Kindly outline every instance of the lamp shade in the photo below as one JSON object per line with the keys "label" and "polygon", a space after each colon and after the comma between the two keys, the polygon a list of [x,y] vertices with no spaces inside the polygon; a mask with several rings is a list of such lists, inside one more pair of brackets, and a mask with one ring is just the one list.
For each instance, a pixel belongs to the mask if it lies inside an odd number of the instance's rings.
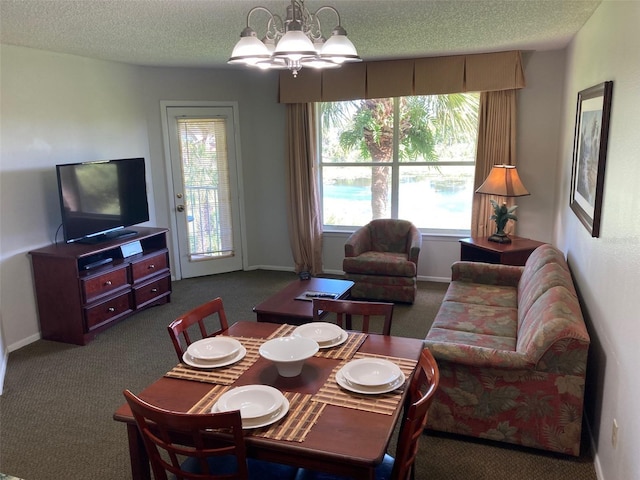
{"label": "lamp shade", "polygon": [[476,193],[486,194],[507,197],[516,197],[530,195],[520,179],[515,166],[509,165],[494,165],[490,173],[481,186],[476,191]]}

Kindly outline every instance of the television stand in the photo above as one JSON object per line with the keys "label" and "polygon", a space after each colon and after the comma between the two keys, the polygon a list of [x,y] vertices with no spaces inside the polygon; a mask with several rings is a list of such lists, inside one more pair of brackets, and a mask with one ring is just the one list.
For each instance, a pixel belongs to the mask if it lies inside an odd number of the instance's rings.
{"label": "television stand", "polygon": [[[83,345],[90,341],[100,332],[144,308],[169,302],[171,293],[171,279],[167,241],[167,229],[136,227],[132,232],[137,239],[131,240],[121,236],[94,244],[68,243],[56,244],[30,251],[41,334],[43,339]],[[139,243],[140,254],[124,257],[122,247],[132,242]]]}

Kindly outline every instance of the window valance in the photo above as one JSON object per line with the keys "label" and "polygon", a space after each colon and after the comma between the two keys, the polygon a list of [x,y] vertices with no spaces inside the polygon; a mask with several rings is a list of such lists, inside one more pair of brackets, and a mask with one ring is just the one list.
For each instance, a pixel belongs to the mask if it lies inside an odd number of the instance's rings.
{"label": "window valance", "polygon": [[305,68],[298,73],[298,77],[294,78],[288,70],[280,73],[279,103],[301,103],[325,101],[339,101],[355,99],[391,97],[410,95],[424,95],[505,90],[517,89],[525,87],[525,82],[520,51],[508,51],[491,53],[355,63],[346,64],[337,69],[317,70]]}

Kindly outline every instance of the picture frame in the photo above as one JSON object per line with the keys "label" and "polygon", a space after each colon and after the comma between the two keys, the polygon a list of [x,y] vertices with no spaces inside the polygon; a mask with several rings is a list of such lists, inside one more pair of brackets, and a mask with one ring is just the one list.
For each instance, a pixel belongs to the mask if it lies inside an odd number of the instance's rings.
{"label": "picture frame", "polygon": [[600,231],[606,161],[613,85],[613,81],[607,81],[578,92],[575,127],[570,195],[570,207],[578,218],[588,230],[592,237],[599,237]]}

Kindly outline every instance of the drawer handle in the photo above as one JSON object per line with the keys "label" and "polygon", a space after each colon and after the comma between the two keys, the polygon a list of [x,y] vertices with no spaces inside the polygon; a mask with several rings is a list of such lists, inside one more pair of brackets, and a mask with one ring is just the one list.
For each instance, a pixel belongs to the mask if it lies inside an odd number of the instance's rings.
{"label": "drawer handle", "polygon": [[109,280],[107,280],[104,284],[105,286],[109,286],[112,285],[112,282]]}
{"label": "drawer handle", "polygon": [[153,264],[149,264],[148,269],[154,269],[155,267],[155,265]]}
{"label": "drawer handle", "polygon": [[109,313],[112,313],[116,311],[117,310],[113,307],[110,307],[107,309]]}
{"label": "drawer handle", "polygon": [[156,288],[152,288],[151,291],[153,293],[157,293],[158,291],[158,289]]}

